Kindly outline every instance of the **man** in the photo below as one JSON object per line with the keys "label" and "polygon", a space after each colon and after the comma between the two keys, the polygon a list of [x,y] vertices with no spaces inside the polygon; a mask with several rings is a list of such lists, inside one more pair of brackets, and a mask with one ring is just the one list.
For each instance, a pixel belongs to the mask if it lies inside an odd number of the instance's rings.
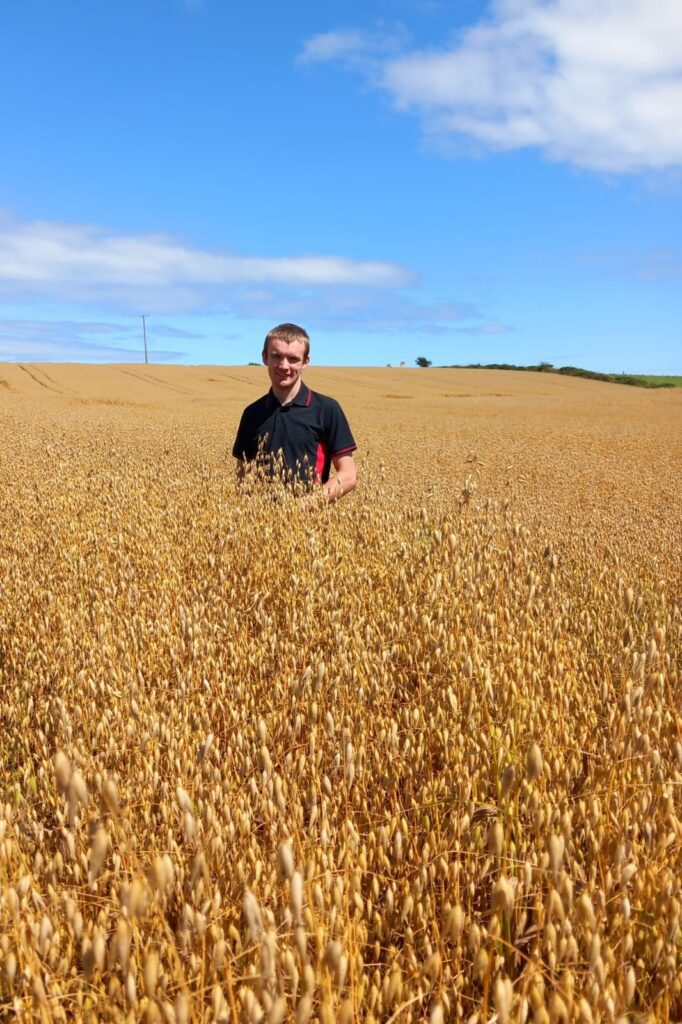
{"label": "man", "polygon": [[[270,330],[265,339],[262,356],[271,381],[270,392],[244,409],[233,448],[233,454],[239,461],[238,473],[243,476],[247,462],[255,460],[266,462],[271,476],[281,471],[289,482],[310,486],[320,485],[322,496],[331,503],[354,489],[356,482],[356,468],[353,456],[356,446],[344,413],[334,399],[311,391],[302,380],[302,371],[309,363],[309,336],[302,328],[292,324],[282,324]],[[335,474],[329,479],[332,467]]]}

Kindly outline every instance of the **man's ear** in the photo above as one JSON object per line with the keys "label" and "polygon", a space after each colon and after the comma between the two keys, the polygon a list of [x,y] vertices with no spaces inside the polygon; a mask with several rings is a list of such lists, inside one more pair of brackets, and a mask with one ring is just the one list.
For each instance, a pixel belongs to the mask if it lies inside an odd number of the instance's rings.
{"label": "man's ear", "polygon": [[262,354],[262,363],[267,366],[267,352],[265,349]]}

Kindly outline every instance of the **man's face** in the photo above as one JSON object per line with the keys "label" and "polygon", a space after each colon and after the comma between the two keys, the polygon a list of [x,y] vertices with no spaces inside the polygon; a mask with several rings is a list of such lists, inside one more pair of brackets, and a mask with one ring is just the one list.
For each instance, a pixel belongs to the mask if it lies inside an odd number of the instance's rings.
{"label": "man's face", "polygon": [[276,394],[288,393],[297,385],[303,368],[308,364],[309,360],[305,355],[305,343],[301,341],[294,341],[290,342],[276,338],[269,341],[266,355],[262,360],[267,367],[270,379]]}

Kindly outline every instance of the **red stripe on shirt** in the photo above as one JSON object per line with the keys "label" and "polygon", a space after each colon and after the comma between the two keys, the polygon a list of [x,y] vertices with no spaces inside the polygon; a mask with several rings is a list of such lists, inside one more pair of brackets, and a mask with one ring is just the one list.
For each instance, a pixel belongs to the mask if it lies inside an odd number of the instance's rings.
{"label": "red stripe on shirt", "polygon": [[322,477],[327,459],[328,448],[323,442],[318,442],[316,454],[315,469],[315,479],[320,481]]}

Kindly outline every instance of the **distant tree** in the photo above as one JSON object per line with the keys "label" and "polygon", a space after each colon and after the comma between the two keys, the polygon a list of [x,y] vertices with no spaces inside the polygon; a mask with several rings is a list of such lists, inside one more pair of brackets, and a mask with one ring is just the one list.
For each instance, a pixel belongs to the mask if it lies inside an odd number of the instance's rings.
{"label": "distant tree", "polygon": [[538,366],[539,372],[549,372],[554,370],[554,367],[552,363],[544,361],[541,361]]}
{"label": "distant tree", "polygon": [[432,361],[424,356],[419,356],[415,361],[417,366],[426,368],[432,365]]}
{"label": "distant tree", "polygon": [[404,367],[405,366],[405,362],[403,361],[400,362],[400,367]]}

